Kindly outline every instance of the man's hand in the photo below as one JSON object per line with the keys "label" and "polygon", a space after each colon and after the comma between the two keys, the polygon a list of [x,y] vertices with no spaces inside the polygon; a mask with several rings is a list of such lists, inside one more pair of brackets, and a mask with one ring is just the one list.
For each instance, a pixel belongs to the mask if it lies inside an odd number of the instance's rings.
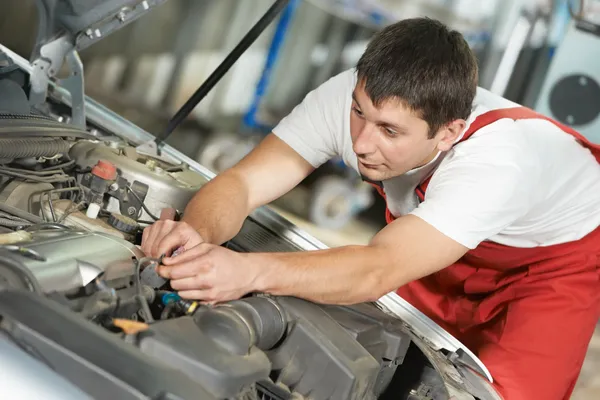
{"label": "man's hand", "polygon": [[172,251],[180,247],[188,250],[205,241],[195,229],[185,222],[177,222],[170,220],[162,220],[156,222],[150,226],[145,228],[143,232],[141,248],[146,256],[157,258],[164,254],[169,256]]}
{"label": "man's hand", "polygon": [[171,280],[170,285],[183,298],[201,300],[207,303],[215,303],[233,300],[237,300],[254,289],[258,271],[250,265],[248,258],[243,254],[232,251],[220,246],[202,243],[174,257],[167,257],[163,259],[163,265],[156,269],[160,275]]}

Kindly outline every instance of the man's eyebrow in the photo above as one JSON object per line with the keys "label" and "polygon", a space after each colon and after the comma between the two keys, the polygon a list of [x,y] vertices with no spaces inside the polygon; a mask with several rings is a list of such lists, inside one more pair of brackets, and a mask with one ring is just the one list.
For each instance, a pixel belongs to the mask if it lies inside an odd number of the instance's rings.
{"label": "man's eyebrow", "polygon": [[[406,128],[402,126],[392,123],[384,121],[377,121],[376,124],[383,127],[390,128],[396,131],[406,131]],[[360,104],[357,99],[356,96],[355,92],[352,92],[352,98],[359,108],[361,108]]]}
{"label": "man's eyebrow", "polygon": [[384,121],[377,121],[377,123],[376,124],[383,127],[389,128],[396,131],[405,131],[405,128],[402,127],[398,125]]}

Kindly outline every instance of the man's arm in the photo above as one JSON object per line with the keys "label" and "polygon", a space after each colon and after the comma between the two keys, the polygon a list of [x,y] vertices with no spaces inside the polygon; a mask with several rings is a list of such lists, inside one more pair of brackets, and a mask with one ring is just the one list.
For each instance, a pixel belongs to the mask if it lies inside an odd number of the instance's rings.
{"label": "man's arm", "polygon": [[238,298],[249,292],[262,292],[277,295],[290,295],[321,303],[334,304],[353,304],[368,301],[373,301],[407,283],[440,270],[454,263],[468,251],[466,247],[449,238],[418,217],[409,215],[398,219],[378,233],[368,246],[347,246],[324,250],[287,253],[238,253],[216,246],[199,246],[176,257],[165,259],[159,274],[171,280],[171,285],[183,297],[201,299],[210,302],[220,302]]}
{"label": "man's arm", "polygon": [[234,237],[239,231],[246,217],[256,208],[266,204],[286,193],[299,183],[315,169],[310,164],[288,145],[273,134],[269,134],[263,141],[235,166],[221,173],[202,187],[194,196],[185,209],[183,219],[186,224],[176,224],[171,221],[160,221],[145,230],[141,249],[148,255],[156,257],[169,252],[178,246],[192,247],[197,244],[197,240],[186,245],[194,230],[199,232],[203,241],[214,244],[220,244]]}
{"label": "man's arm", "polygon": [[[262,268],[264,272],[258,277],[256,290],[277,295],[285,294],[305,298],[312,301],[325,303],[346,304],[376,300],[382,296],[412,281],[438,271],[454,263],[467,252],[467,248],[444,235],[418,217],[408,215],[398,219],[378,233],[368,246],[348,246],[314,252],[262,254],[253,259],[254,268]],[[258,265],[264,263],[264,268]]]}
{"label": "man's arm", "polygon": [[255,209],[273,201],[293,188],[311,173],[314,169],[309,163],[278,137],[270,133],[260,144],[235,166],[225,171],[203,186],[186,207],[183,220],[196,229],[208,243],[221,244],[235,236],[239,231],[246,217]]}

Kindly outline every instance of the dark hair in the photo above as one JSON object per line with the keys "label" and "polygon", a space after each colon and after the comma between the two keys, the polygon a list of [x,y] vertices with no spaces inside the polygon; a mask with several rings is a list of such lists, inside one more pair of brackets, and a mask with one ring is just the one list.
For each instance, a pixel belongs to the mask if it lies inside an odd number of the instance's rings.
{"label": "dark hair", "polygon": [[358,80],[364,82],[366,92],[375,106],[380,106],[383,102],[394,99],[398,100],[420,115],[429,125],[429,137],[433,138],[438,130],[445,124],[459,118],[466,119],[470,114],[477,87],[478,71],[477,60],[464,38],[459,32],[449,29],[441,22],[427,18],[404,19],[385,28],[374,37],[357,64]]}

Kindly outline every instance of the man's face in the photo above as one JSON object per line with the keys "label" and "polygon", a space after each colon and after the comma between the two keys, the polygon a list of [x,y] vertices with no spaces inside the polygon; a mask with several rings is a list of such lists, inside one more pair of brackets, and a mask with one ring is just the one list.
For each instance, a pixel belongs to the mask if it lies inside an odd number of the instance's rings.
{"label": "man's face", "polygon": [[424,165],[433,159],[439,150],[446,149],[439,144],[447,137],[441,131],[432,139],[428,139],[429,125],[415,113],[398,101],[392,100],[383,103],[379,108],[375,107],[364,89],[364,84],[358,83],[354,91],[350,122],[353,149],[358,159],[358,167],[361,174],[367,178],[376,181],[380,181],[401,175],[417,167]]}

